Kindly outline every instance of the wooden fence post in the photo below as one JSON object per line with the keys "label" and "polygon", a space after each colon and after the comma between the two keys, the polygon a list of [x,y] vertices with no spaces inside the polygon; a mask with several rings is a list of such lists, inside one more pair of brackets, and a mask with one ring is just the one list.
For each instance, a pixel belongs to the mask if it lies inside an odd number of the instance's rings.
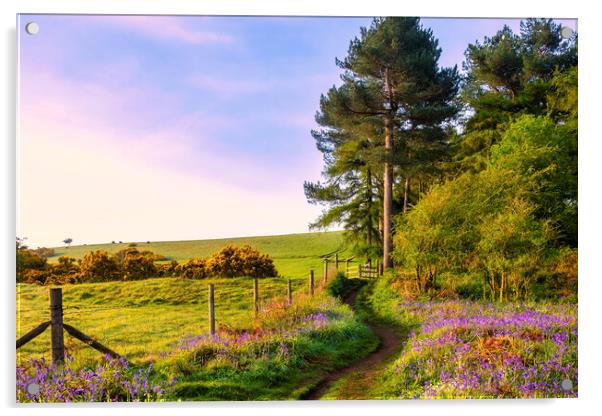
{"label": "wooden fence post", "polygon": [[335,254],[335,265],[336,273],[338,273],[339,263],[339,258],[338,254],[339,253]]}
{"label": "wooden fence post", "polygon": [[210,332],[211,335],[215,335],[215,324],[214,291],[214,286],[213,284],[209,284],[209,289],[208,300],[209,310]]}
{"label": "wooden fence post", "polygon": [[313,296],[314,294],[314,271],[312,270],[310,270],[309,283],[309,290],[310,296]]}
{"label": "wooden fence post", "polygon": [[[324,267],[323,278],[325,282],[327,281],[328,277],[328,260],[326,257],[324,260]],[[312,272],[313,274],[313,271]]]}
{"label": "wooden fence post", "polygon": [[288,279],[287,289],[288,301],[289,306],[292,305],[292,290],[291,279]]}
{"label": "wooden fence post", "polygon": [[254,303],[255,317],[257,317],[259,312],[259,296],[258,279],[256,276],[254,279]]}
{"label": "wooden fence post", "polygon": [[358,278],[362,279],[362,272],[363,266],[362,264],[358,264]]}
{"label": "wooden fence post", "polygon": [[384,273],[384,265],[381,261],[379,264],[379,269],[378,271],[380,276],[382,276]]}
{"label": "wooden fence post", "polygon": [[51,339],[52,361],[53,364],[59,364],[64,362],[64,345],[63,322],[62,292],[62,288],[51,288],[49,294],[50,313],[51,323]]}

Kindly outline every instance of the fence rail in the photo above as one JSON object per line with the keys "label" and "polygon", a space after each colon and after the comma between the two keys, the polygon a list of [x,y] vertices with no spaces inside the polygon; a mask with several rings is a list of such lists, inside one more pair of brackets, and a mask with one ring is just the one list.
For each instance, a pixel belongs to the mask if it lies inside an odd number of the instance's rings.
{"label": "fence rail", "polygon": [[16,341],[16,348],[18,349],[32,340],[41,334],[49,327],[51,328],[51,344],[52,360],[53,364],[58,364],[63,363],[65,359],[64,336],[64,331],[95,349],[103,353],[118,358],[121,356],[92,338],[70,325],[63,323],[63,317],[62,288],[51,288],[49,291],[49,300],[50,320],[42,323]]}
{"label": "fence rail", "polygon": [[[50,326],[51,332],[51,341],[52,363],[57,364],[63,363],[65,359],[64,334],[65,331],[70,335],[99,352],[121,359],[121,355],[74,327],[63,322],[65,309],[80,309],[76,306],[64,308],[63,303],[62,288],[49,288],[49,304],[50,320],[43,322],[19,338],[16,342],[16,349],[20,348],[41,334]],[[378,262],[376,267],[372,266],[370,261],[366,264],[358,264],[356,268],[349,265],[356,262],[351,258],[344,259],[345,267],[342,271],[341,262],[337,253],[333,260],[324,257],[323,279],[319,287],[324,287],[327,283],[329,278],[341,271],[349,278],[375,278],[382,274],[382,263]],[[215,284],[208,284],[208,312],[210,335],[216,335],[215,292]],[[253,282],[253,303],[256,320],[260,311],[260,290],[259,279],[255,278]],[[314,297],[316,286],[314,270],[310,270],[307,294]],[[293,295],[291,278],[287,282],[286,304],[290,307],[293,303]],[[113,309],[99,307],[96,309]]]}

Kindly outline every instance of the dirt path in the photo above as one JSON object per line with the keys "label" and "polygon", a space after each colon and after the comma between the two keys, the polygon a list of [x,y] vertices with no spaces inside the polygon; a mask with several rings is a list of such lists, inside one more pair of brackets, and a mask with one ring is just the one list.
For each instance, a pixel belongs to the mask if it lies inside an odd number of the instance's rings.
{"label": "dirt path", "polygon": [[[380,345],[373,353],[349,366],[327,374],[324,379],[313,388],[303,399],[306,400],[320,400],[336,382],[348,378],[343,384],[337,388],[338,392],[337,399],[370,399],[361,395],[367,392],[374,378],[379,372],[384,362],[391,358],[400,348],[402,344],[401,338],[398,330],[394,327],[370,322],[365,322],[380,340]],[[355,303],[358,292],[357,288],[344,298],[344,302],[355,308]]]}

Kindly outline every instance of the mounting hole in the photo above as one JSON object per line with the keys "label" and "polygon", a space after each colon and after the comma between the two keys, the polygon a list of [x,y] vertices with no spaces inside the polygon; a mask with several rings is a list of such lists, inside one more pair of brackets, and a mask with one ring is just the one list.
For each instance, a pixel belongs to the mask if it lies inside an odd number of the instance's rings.
{"label": "mounting hole", "polygon": [[565,26],[561,28],[561,34],[562,38],[567,39],[571,38],[571,37],[573,34],[573,29],[569,27]]}
{"label": "mounting hole", "polygon": [[561,388],[566,391],[569,391],[573,389],[573,384],[571,380],[569,379],[564,379],[561,383]]}
{"label": "mounting hole", "polygon": [[27,385],[27,392],[31,395],[35,395],[39,394],[40,390],[40,386],[36,383],[31,383]]}
{"label": "mounting hole", "polygon": [[30,22],[26,24],[25,29],[28,34],[33,35],[37,34],[39,31],[39,25],[35,22]]}

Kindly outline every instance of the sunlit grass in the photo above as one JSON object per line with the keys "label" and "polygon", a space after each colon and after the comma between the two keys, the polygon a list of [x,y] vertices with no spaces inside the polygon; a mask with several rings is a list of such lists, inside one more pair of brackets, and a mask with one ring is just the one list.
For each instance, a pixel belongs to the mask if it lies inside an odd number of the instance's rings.
{"label": "sunlit grass", "polygon": [[[128,358],[137,362],[146,361],[167,350],[184,336],[208,332],[208,283],[215,284],[216,319],[218,324],[236,328],[250,327],[254,319],[253,294],[253,278],[188,280],[176,278],[160,278],[137,281],[63,285],[64,321]],[[17,338],[49,318],[48,299],[48,288],[20,283],[17,287]],[[49,329],[16,352],[18,361],[41,356],[49,358],[50,334]],[[260,303],[264,304],[274,297],[285,297],[287,292],[287,278],[260,279]],[[100,353],[65,335],[67,351],[73,355],[77,361],[96,359]],[[307,290],[307,278],[291,279],[294,297]]]}

